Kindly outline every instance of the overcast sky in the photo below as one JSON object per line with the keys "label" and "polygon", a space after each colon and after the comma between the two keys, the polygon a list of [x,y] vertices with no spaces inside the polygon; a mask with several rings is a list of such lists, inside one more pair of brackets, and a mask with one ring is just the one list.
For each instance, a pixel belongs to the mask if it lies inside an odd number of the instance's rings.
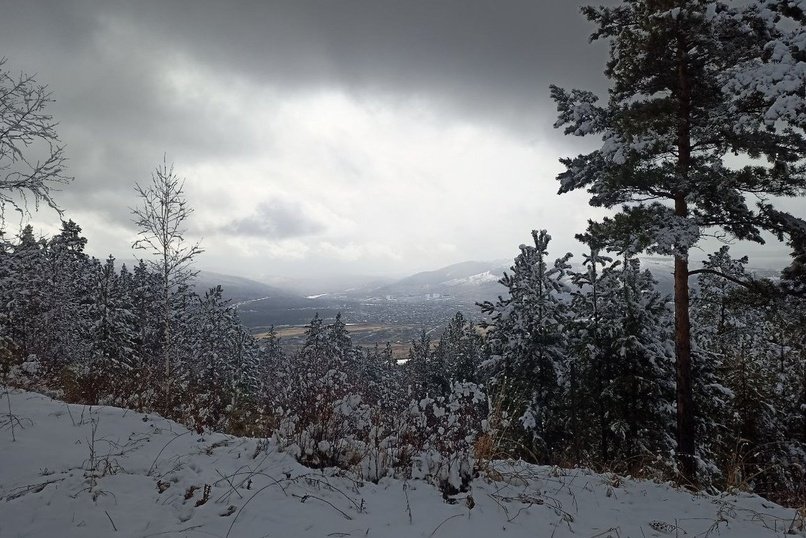
{"label": "overcast sky", "polygon": [[[191,2],[97,2],[12,0],[5,3],[0,20],[0,55],[8,57],[7,68],[33,73],[53,91],[56,102],[52,107],[76,180],[57,196],[67,215],[83,227],[92,255],[133,258],[130,246],[136,233],[128,208],[136,203],[133,184],[146,181],[165,153],[186,182],[187,197],[195,210],[189,226],[207,251],[198,259],[203,268],[257,278],[349,273],[401,275],[466,260],[512,259],[533,228],[547,228],[554,237],[552,252],[581,251],[573,236],[584,230],[586,219],[604,214],[588,207],[586,193],[557,196],[558,158],[593,148],[553,130],[554,108],[548,97],[549,83],[604,91],[605,46],[587,43],[590,29],[575,0],[472,1],[422,0]],[[57,215],[43,211],[33,218],[38,230],[49,234],[58,224]],[[783,261],[786,247],[771,246],[763,254]]]}

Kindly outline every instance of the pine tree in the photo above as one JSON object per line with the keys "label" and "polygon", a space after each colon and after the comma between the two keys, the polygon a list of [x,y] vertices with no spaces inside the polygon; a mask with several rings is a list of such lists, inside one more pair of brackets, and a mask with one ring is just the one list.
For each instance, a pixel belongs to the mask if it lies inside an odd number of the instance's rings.
{"label": "pine tree", "polygon": [[87,302],[88,329],[84,337],[88,340],[89,354],[82,360],[78,361],[84,368],[82,374],[90,385],[91,393],[86,395],[88,401],[98,401],[99,397],[127,390],[128,374],[133,365],[134,318],[129,306],[127,293],[115,268],[114,257],[109,256],[103,265],[94,257],[88,269],[93,277],[88,291]]}
{"label": "pine tree", "polygon": [[35,238],[31,225],[25,225],[16,244],[14,245],[11,260],[15,273],[11,283],[12,289],[9,304],[9,324],[11,337],[17,344],[23,357],[27,357],[31,354],[36,354],[40,348],[38,339],[42,313],[45,309],[46,293],[46,284],[42,270],[45,260],[46,241]]}
{"label": "pine tree", "polygon": [[[675,257],[675,323],[677,398],[677,450],[684,478],[695,479],[695,425],[692,403],[688,251],[711,226],[737,238],[762,242],[761,228],[785,233],[787,221],[766,202],[766,196],[794,196],[803,192],[806,182],[803,166],[799,162],[806,148],[802,130],[802,97],[787,99],[785,84],[775,84],[771,74],[782,72],[795,52],[798,30],[790,30],[766,7],[783,3],[757,0],[739,8],[717,0],[626,0],[615,7],[584,7],[583,14],[597,26],[591,38],[610,40],[610,59],[604,74],[612,81],[607,106],[597,106],[597,97],[592,92],[551,88],[560,115],[556,127],[565,126],[566,135],[602,135],[603,147],[589,154],[562,160],[567,170],[559,175],[561,193],[587,187],[593,206],[615,207],[626,203],[622,211],[597,227],[604,237],[629,236],[639,248]],[[769,167],[755,162],[737,169],[724,165],[726,152],[768,159]],[[744,198],[750,194],[761,196],[764,201],[752,210]],[[793,93],[803,92],[802,77]]]}
{"label": "pine tree", "polygon": [[[697,437],[699,441],[698,452],[708,474],[718,475],[720,466],[724,468],[725,454],[734,449],[735,439],[730,427],[734,394],[726,384],[725,371],[729,364],[728,355],[735,332],[732,316],[732,297],[739,285],[714,273],[701,273],[698,277],[698,285],[692,301],[693,341],[694,360],[693,365],[693,399],[698,411],[696,417]],[[702,268],[739,279],[745,278],[746,257],[734,261],[726,246],[708,257]]]}
{"label": "pine tree", "polygon": [[271,408],[274,399],[283,383],[282,379],[283,367],[287,361],[275,328],[271,326],[268,332],[258,339],[259,352],[258,364],[256,398],[261,405],[267,408]]}
{"label": "pine tree", "polygon": [[447,396],[455,382],[478,382],[478,367],[481,361],[481,339],[472,323],[466,319],[461,312],[457,312],[444,330],[434,351],[433,372],[432,376],[437,384],[442,387],[443,396]]}
{"label": "pine tree", "polygon": [[349,369],[352,363],[355,359],[354,355],[355,351],[353,346],[351,337],[342,318],[341,312],[338,312],[333,323],[328,326],[326,333],[326,341],[329,348],[328,352],[334,356]]}
{"label": "pine tree", "polygon": [[383,347],[376,343],[372,348],[364,348],[357,363],[357,367],[354,372],[356,378],[359,382],[363,400],[379,409],[388,410],[392,412],[399,409],[404,400],[403,395],[405,391],[405,381],[403,377],[403,369],[398,366],[390,342]]}
{"label": "pine tree", "polygon": [[666,305],[668,298],[661,295],[655,288],[656,282],[649,271],[641,271],[639,260],[626,251],[614,271],[617,288],[605,306],[603,316],[611,322],[607,324],[616,330],[607,335],[613,354],[613,370],[602,403],[608,410],[608,428],[614,435],[614,456],[617,460],[642,462],[671,452],[673,448],[673,366],[671,342],[671,314]]}
{"label": "pine tree", "polygon": [[258,342],[250,332],[241,323],[236,310],[232,318],[232,326],[229,332],[231,375],[229,382],[232,399],[230,403],[231,409],[236,407],[248,396],[253,397],[257,394],[259,386],[260,364],[260,347]]}
{"label": "pine tree", "polygon": [[[191,324],[193,337],[190,344],[191,356],[189,363],[190,374],[198,394],[193,396],[202,412],[200,418],[207,426],[219,426],[229,401],[229,388],[234,377],[234,364],[229,360],[231,351],[229,343],[234,326],[232,310],[224,298],[221,286],[217,286],[207,291],[203,297],[197,297]],[[180,369],[183,365],[180,362],[176,367]]]}
{"label": "pine tree", "polygon": [[[584,272],[572,273],[572,281],[577,286],[572,299],[571,349],[567,403],[572,435],[570,448],[577,461],[582,455],[609,466],[616,464],[639,465],[670,450],[672,396],[670,351],[669,314],[665,299],[656,291],[654,279],[648,271],[641,271],[639,262],[628,248],[621,252],[621,259],[614,262],[598,250],[599,241],[588,235],[579,237],[591,246],[591,254],[584,257]],[[584,454],[584,447],[598,446],[598,454]]]}
{"label": "pine tree", "polygon": [[[700,368],[708,382],[695,384],[695,402],[701,411],[698,423],[705,456],[720,463],[725,471],[723,478],[730,485],[747,482],[761,492],[794,491],[793,484],[802,481],[804,454],[802,440],[789,426],[802,424],[802,410],[798,408],[801,399],[803,367],[797,331],[802,330],[798,313],[788,309],[799,301],[793,296],[780,295],[771,297],[758,292],[764,287],[757,286],[749,289],[737,283],[747,280],[747,258],[732,259],[726,246],[709,256],[698,279],[699,289],[694,302],[694,318],[697,323],[697,359],[702,356]],[[727,280],[717,275],[726,275],[732,279]]]}
{"label": "pine tree", "polygon": [[4,378],[10,371],[12,365],[18,357],[18,347],[14,339],[11,323],[12,316],[11,311],[14,294],[13,293],[17,275],[17,268],[13,254],[13,245],[6,238],[5,234],[0,228],[0,373]]}
{"label": "pine tree", "polygon": [[434,396],[434,387],[432,383],[431,366],[432,345],[430,335],[422,328],[418,339],[412,340],[406,364],[407,377],[410,389],[414,391],[415,398],[422,398],[426,396]]}
{"label": "pine tree", "polygon": [[552,266],[548,261],[548,245],[551,238],[546,230],[531,232],[536,246],[521,245],[510,274],[505,274],[500,283],[509,289],[509,297],[481,304],[482,311],[491,318],[488,342],[493,357],[491,377],[495,384],[506,385],[511,392],[507,396],[517,408],[517,416],[543,458],[550,459],[564,437],[565,418],[561,412],[567,365],[566,340],[564,334],[568,321],[568,307],[561,295],[568,290],[563,280],[569,267],[570,253],[556,260]]}
{"label": "pine tree", "polygon": [[583,255],[583,272],[568,272],[575,288],[572,292],[570,311],[573,320],[568,327],[570,353],[569,357],[568,404],[569,426],[572,440],[570,450],[578,462],[585,447],[598,446],[598,456],[602,462],[610,461],[610,432],[607,419],[608,408],[602,400],[613,370],[611,347],[608,337],[617,331],[608,325],[609,320],[603,318],[604,306],[614,292],[613,270],[608,268],[613,259],[602,254],[598,245],[589,236],[580,238],[590,245],[590,254]]}
{"label": "pine tree", "polygon": [[45,285],[42,322],[47,329],[40,336],[40,345],[44,346],[43,353],[48,356],[52,364],[64,365],[74,363],[87,356],[89,352],[86,334],[89,329],[87,325],[87,297],[92,272],[88,256],[83,252],[87,241],[81,234],[81,227],[70,220],[62,223],[61,231],[49,240],[44,251],[45,261],[41,269]]}
{"label": "pine tree", "polygon": [[139,369],[145,374],[144,369],[154,370],[158,366],[157,362],[161,355],[162,334],[162,327],[160,322],[162,311],[159,299],[161,290],[159,275],[150,271],[146,263],[141,259],[134,268],[129,285],[128,293],[135,322],[135,334],[134,345]]}

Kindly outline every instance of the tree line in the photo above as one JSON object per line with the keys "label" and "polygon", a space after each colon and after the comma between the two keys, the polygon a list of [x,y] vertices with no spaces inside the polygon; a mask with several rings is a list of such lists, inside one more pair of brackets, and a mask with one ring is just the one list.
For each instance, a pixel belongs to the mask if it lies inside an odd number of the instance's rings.
{"label": "tree line", "polygon": [[[102,262],[83,253],[86,242],[76,224],[68,220],[55,237],[36,239],[30,226],[0,250],[0,358],[4,376],[54,390],[69,401],[156,410],[196,428],[272,437],[308,465],[364,466],[368,477],[411,472],[417,465],[455,490],[468,482],[480,460],[512,456],[547,464],[581,465],[664,479],[681,475],[675,455],[675,397],[672,305],[633,252],[609,253],[592,246],[577,270],[570,266],[571,253],[551,261],[547,231],[533,231],[534,245],[524,245],[501,281],[508,293],[497,301],[480,304],[483,320],[478,326],[458,312],[435,337],[423,330],[404,361],[394,356],[390,345],[365,348],[353,344],[341,315],[328,322],[316,315],[307,326],[303,345],[296,351],[285,350],[273,330],[259,339],[242,326],[219,286],[198,294],[190,284],[169,288],[169,332],[165,332],[162,275],[141,261],[131,269],[110,257]],[[753,290],[717,275],[726,274],[741,282],[748,279],[747,258],[733,259],[725,246],[703,262],[703,269],[692,302],[696,424],[700,448],[697,453],[699,480],[709,484],[750,488],[780,498],[802,494],[806,461],[806,313],[803,297],[775,292],[774,282],[757,280]],[[165,368],[166,334],[170,335],[169,368]],[[463,469],[450,480],[450,465]]]}

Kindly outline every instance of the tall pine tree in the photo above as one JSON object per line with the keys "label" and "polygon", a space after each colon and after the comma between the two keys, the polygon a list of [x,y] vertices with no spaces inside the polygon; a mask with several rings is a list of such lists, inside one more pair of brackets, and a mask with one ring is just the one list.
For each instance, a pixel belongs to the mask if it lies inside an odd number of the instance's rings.
{"label": "tall pine tree", "polygon": [[[604,73],[611,82],[608,104],[600,106],[593,92],[551,88],[560,116],[555,125],[576,136],[600,134],[603,146],[592,153],[562,160],[567,170],[559,175],[562,193],[586,187],[592,195],[591,204],[611,208],[625,204],[621,212],[598,227],[605,237],[632,236],[637,246],[650,251],[675,256],[675,323],[677,402],[677,450],[684,478],[695,480],[695,425],[692,398],[688,252],[710,227],[739,238],[762,242],[761,229],[785,233],[794,220],[784,218],[766,202],[766,197],[800,195],[806,186],[806,176],[801,160],[806,147],[803,128],[803,69],[797,70],[790,86],[776,85],[775,75],[790,68],[800,31],[781,23],[781,13],[770,9],[786,2],[756,0],[738,8],[718,0],[625,0],[615,7],[584,7],[583,14],[597,26],[591,38],[610,40],[610,58]],[[749,158],[745,166],[729,168],[724,159],[729,152]],[[762,200],[755,209],[748,206],[746,195],[758,195]]]}

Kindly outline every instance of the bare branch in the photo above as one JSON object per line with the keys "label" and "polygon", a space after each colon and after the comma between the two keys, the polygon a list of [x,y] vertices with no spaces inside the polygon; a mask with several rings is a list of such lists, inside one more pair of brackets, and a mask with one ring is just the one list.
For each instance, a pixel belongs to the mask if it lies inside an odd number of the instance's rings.
{"label": "bare branch", "polygon": [[53,100],[45,85],[38,84],[33,76],[21,73],[17,77],[2,68],[7,60],[0,57],[0,207],[7,205],[22,213],[29,214],[28,200],[32,201],[36,210],[42,202],[62,214],[52,195],[55,185],[69,183],[73,178],[66,175],[64,149],[55,130],[57,124],[46,110]]}

